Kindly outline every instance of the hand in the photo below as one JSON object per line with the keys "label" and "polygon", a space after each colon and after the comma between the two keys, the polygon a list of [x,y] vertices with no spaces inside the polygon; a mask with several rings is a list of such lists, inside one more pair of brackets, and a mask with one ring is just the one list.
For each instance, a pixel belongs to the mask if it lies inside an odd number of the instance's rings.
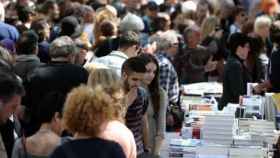
{"label": "hand", "polygon": [[219,62],[215,61],[212,61],[213,57],[210,57],[207,63],[204,68],[204,69],[205,72],[209,72],[214,71],[217,67],[217,63]]}
{"label": "hand", "polygon": [[129,106],[134,102],[137,96],[137,88],[134,88],[130,89],[126,96],[126,105]]}
{"label": "hand", "polygon": [[253,87],[254,93],[259,94],[260,94],[266,90],[261,84],[256,85],[258,86]]}

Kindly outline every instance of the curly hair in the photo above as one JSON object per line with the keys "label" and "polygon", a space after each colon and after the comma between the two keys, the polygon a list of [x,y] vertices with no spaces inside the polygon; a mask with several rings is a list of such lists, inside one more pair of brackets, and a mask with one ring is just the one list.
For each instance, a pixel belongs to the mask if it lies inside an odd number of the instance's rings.
{"label": "curly hair", "polygon": [[117,92],[110,92],[110,89],[106,89],[99,85],[93,88],[85,86],[86,85],[82,85],[72,90],[70,93],[69,93],[65,102],[65,106],[63,114],[63,123],[66,129],[73,133],[73,134],[78,133],[93,137],[97,136],[101,131],[101,125],[105,122],[118,119],[116,115],[117,111],[117,107],[123,106],[119,101],[123,99],[123,94],[121,91]]}

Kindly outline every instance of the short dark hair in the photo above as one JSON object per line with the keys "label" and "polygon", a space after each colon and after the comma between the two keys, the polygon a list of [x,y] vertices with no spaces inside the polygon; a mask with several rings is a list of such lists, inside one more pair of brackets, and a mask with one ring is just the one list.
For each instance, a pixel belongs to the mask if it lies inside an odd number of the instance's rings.
{"label": "short dark hair", "polygon": [[229,48],[232,54],[235,54],[238,47],[238,46],[242,46],[243,47],[246,43],[250,44],[250,40],[248,36],[242,33],[235,33],[231,35],[229,41]]}
{"label": "short dark hair", "polygon": [[37,53],[34,51],[36,51],[38,44],[38,40],[39,38],[37,34],[32,30],[28,30],[28,31],[23,32],[21,36],[17,42],[16,45],[16,49],[18,54],[32,54]]}
{"label": "short dark hair", "polygon": [[20,6],[17,8],[18,16],[19,20],[23,22],[24,24],[24,22],[28,22],[29,18],[29,16],[33,14],[34,16],[35,12],[31,7],[27,6]]}
{"label": "short dark hair", "polygon": [[100,30],[104,36],[113,36],[114,34],[114,27],[115,27],[113,23],[114,22],[112,22],[108,20],[105,20],[101,22],[100,26]]}
{"label": "short dark hair", "polygon": [[46,0],[42,5],[40,9],[41,12],[45,14],[46,14],[50,11],[48,10],[51,9],[53,5],[57,4],[56,0]]}
{"label": "short dark hair", "polygon": [[245,8],[241,6],[236,6],[234,10],[233,11],[233,16],[234,18],[240,14],[240,13],[245,12]]}
{"label": "short dark hair", "polygon": [[119,43],[119,47],[122,48],[129,47],[134,45],[138,45],[139,43],[139,38],[138,34],[133,31],[127,31],[120,35]]}
{"label": "short dark hair", "polygon": [[149,1],[146,6],[148,10],[153,11],[158,11],[159,9],[159,7],[156,2],[152,1]]}
{"label": "short dark hair", "polygon": [[123,73],[130,74],[134,72],[139,73],[145,73],[146,71],[146,67],[145,67],[146,65],[144,60],[140,57],[133,57],[128,59],[123,63],[122,68],[122,75]]}
{"label": "short dark hair", "polygon": [[38,115],[39,123],[47,123],[51,122],[53,117],[57,111],[62,117],[62,111],[65,99],[65,95],[60,92],[57,92],[53,91],[55,92],[50,92],[45,95],[42,100],[40,104],[39,105]]}
{"label": "short dark hair", "polygon": [[23,96],[25,93],[24,88],[21,81],[13,72],[8,69],[4,67],[0,67],[0,98],[3,103],[5,103],[9,101],[13,96],[18,95]]}
{"label": "short dark hair", "polygon": [[37,20],[32,22],[31,25],[31,29],[35,31],[34,32],[38,35],[38,42],[41,42],[45,39],[44,30],[46,26],[47,24],[48,26],[48,23],[46,19],[39,19]]}

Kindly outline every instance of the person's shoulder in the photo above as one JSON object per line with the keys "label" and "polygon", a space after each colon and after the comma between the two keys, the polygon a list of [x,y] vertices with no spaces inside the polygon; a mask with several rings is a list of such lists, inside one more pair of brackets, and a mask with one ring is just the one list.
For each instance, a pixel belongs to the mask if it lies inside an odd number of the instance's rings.
{"label": "person's shoulder", "polygon": [[225,66],[225,68],[231,70],[240,69],[242,66],[241,62],[237,59],[232,57],[229,57]]}
{"label": "person's shoulder", "polygon": [[108,130],[109,137],[111,133],[112,134],[111,139],[112,137],[113,141],[115,141],[119,143],[120,142],[125,142],[125,140],[135,139],[134,138],[132,132],[129,130],[125,124],[119,121],[110,121],[108,124],[107,130],[108,128],[109,132]]}
{"label": "person's shoulder", "polygon": [[155,56],[157,57],[160,67],[161,66],[167,66],[171,64],[172,64],[168,58],[161,54],[159,54]]}

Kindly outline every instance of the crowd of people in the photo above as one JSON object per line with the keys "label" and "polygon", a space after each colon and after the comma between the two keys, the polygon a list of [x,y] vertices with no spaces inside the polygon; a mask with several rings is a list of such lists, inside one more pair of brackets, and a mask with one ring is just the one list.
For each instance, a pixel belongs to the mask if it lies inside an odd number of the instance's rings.
{"label": "crowd of people", "polygon": [[88,157],[109,158],[140,158],[159,157],[166,131],[177,130],[182,122],[182,109],[180,99],[182,94],[181,85],[200,82],[217,81],[223,83],[223,94],[218,106],[220,111],[229,103],[239,103],[240,96],[245,95],[247,83],[259,83],[253,88],[254,94],[262,94],[266,92],[280,93],[280,73],[276,73],[280,65],[280,8],[278,0],[134,0],[0,0],[0,158],[7,158],[83,158]]}

